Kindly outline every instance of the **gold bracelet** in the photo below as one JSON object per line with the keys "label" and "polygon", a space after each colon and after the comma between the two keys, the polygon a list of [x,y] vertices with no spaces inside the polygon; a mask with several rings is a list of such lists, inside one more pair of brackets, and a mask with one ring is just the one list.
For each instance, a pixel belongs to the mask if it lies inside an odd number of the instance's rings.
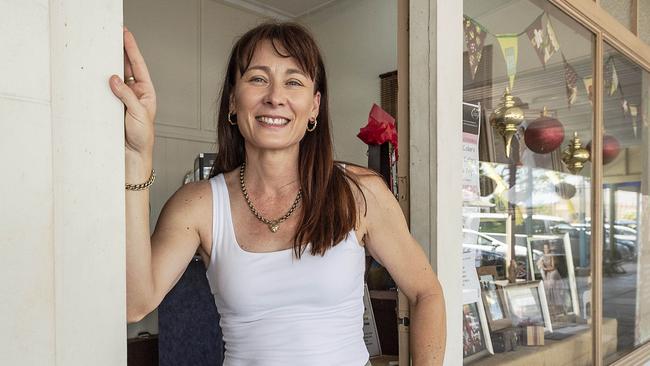
{"label": "gold bracelet", "polygon": [[156,170],[152,169],[150,178],[149,178],[147,182],[140,184],[125,184],[125,188],[128,190],[139,191],[144,190],[151,186],[155,180],[155,171]]}

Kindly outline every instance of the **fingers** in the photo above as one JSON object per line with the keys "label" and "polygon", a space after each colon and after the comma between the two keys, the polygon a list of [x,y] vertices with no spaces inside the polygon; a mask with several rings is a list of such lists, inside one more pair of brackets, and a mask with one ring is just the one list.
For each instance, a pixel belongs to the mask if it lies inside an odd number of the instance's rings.
{"label": "fingers", "polygon": [[[137,81],[151,82],[148,70],[145,62],[139,50],[133,34],[125,28],[124,31],[125,66],[125,77],[134,76]],[[127,70],[127,64],[129,65]]]}
{"label": "fingers", "polygon": [[131,76],[133,76],[133,72],[131,66],[130,61],[126,52],[125,50],[124,55],[124,73],[125,79]]}
{"label": "fingers", "polygon": [[133,90],[122,81],[117,75],[114,75],[110,78],[109,83],[112,91],[124,104],[128,110],[137,114],[141,113],[143,108]]}

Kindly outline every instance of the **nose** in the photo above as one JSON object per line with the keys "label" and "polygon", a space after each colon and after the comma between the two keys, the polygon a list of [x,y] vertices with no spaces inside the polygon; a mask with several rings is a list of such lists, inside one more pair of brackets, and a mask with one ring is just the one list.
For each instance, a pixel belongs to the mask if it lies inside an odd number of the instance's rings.
{"label": "nose", "polygon": [[286,97],[281,83],[276,82],[272,82],[269,86],[267,90],[267,94],[266,94],[264,99],[264,103],[273,106],[281,106],[285,105],[286,101]]}

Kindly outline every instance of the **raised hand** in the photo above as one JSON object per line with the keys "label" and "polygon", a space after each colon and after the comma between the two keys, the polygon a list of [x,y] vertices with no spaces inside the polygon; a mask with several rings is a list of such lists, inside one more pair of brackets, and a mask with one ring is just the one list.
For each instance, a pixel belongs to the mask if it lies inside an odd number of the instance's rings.
{"label": "raised hand", "polygon": [[112,75],[109,80],[111,90],[124,104],[126,108],[124,121],[125,127],[125,145],[127,169],[127,180],[129,177],[129,165],[138,165],[142,168],[133,170],[151,169],[144,166],[151,164],[154,140],[154,122],[156,110],[156,95],[146,64],[139,50],[134,37],[125,27],[123,32],[124,42],[124,83],[118,75]]}

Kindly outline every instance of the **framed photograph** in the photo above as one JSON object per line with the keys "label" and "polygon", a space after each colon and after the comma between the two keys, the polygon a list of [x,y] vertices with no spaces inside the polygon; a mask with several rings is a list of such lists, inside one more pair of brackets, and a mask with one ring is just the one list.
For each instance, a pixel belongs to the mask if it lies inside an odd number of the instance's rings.
{"label": "framed photograph", "polygon": [[552,332],[553,330],[546,297],[543,281],[530,281],[532,282],[510,283],[505,284],[502,288],[507,310],[514,326],[543,325],[546,332]]}
{"label": "framed photograph", "polygon": [[502,290],[497,288],[492,275],[480,275],[481,295],[483,305],[485,309],[486,316],[490,331],[494,331],[513,326],[510,318],[503,300],[503,295]]}
{"label": "framed photograph", "polygon": [[527,242],[529,266],[532,278],[543,281],[550,314],[553,325],[557,328],[575,323],[576,317],[580,315],[580,310],[570,238],[568,232],[560,236],[530,237]]}
{"label": "framed photograph", "polygon": [[463,305],[463,358],[466,363],[494,353],[493,350],[485,312],[482,305],[478,302],[472,302]]}

